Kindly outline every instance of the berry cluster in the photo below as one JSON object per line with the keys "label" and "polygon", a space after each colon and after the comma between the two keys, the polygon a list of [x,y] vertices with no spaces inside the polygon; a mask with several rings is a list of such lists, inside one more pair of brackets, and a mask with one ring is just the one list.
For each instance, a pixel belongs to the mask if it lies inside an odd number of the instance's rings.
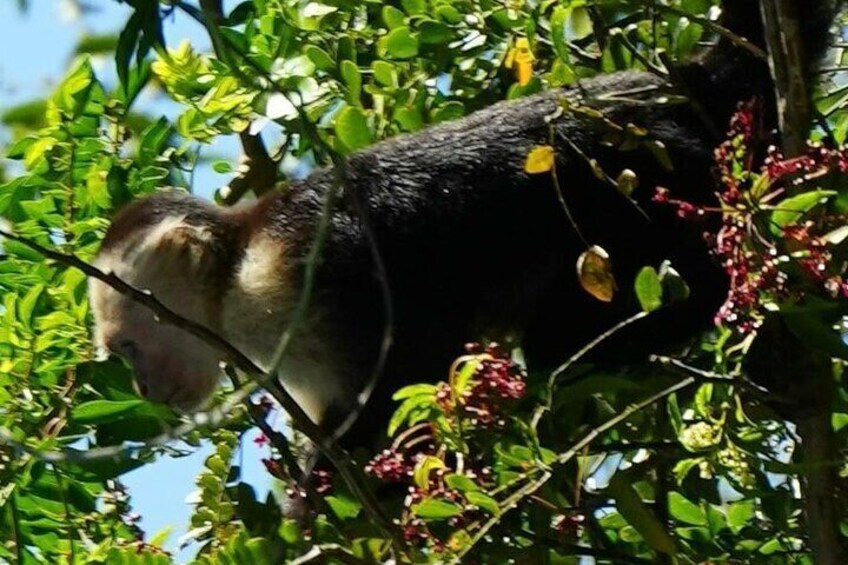
{"label": "berry cluster", "polygon": [[[769,147],[763,164],[757,172],[754,167],[756,152],[753,148],[763,135],[758,126],[758,103],[754,101],[742,105],[732,119],[726,140],[714,151],[721,188],[717,195],[721,207],[707,208],[671,198],[668,189],[657,188],[653,201],[676,207],[678,216],[687,219],[699,218],[710,212],[721,213],[722,220],[718,232],[705,234],[713,254],[720,262],[728,276],[730,287],[727,298],[715,316],[715,323],[731,325],[744,334],[755,330],[763,321],[762,309],[766,305],[788,297],[800,298],[799,289],[812,285],[814,289],[823,290],[832,298],[839,296],[848,297],[848,284],[840,267],[834,265],[832,254],[822,234],[833,228],[827,218],[781,226],[781,237],[772,236],[772,211],[781,209],[786,182],[796,184],[813,179],[833,171],[848,172],[848,147],[832,148],[820,144],[810,144],[808,152],[803,156],[787,159],[776,147]],[[787,284],[791,275],[802,275],[801,285],[794,285],[792,294]]]}
{"label": "berry cluster", "polygon": [[328,493],[332,488],[332,474],[329,470],[317,469],[312,472],[311,480],[315,491],[318,495],[323,495]]}
{"label": "berry cluster", "polygon": [[386,482],[398,482],[406,480],[412,475],[413,469],[412,465],[401,451],[395,448],[390,448],[384,450],[373,458],[364,468],[366,473]]}
{"label": "berry cluster", "polygon": [[[406,541],[418,546],[426,546],[431,550],[438,552],[445,550],[444,543],[425,520],[414,514],[416,505],[426,500],[436,500],[451,503],[461,507],[461,512],[447,519],[443,524],[455,530],[482,516],[480,510],[474,505],[468,502],[460,492],[452,488],[446,483],[445,478],[451,472],[447,467],[430,474],[428,488],[422,488],[418,486],[409,486],[407,495],[404,500],[404,513],[402,521],[404,536]],[[479,473],[469,470],[464,473],[465,477],[472,480],[481,486],[487,486],[491,475],[490,469]]]}
{"label": "berry cluster", "polygon": [[[483,511],[467,499],[464,490],[459,490],[455,481],[467,485],[470,480],[475,486],[472,490],[483,492],[494,486],[492,469],[486,465],[485,450],[477,450],[472,457],[470,447],[478,436],[469,433],[496,425],[506,425],[505,416],[509,403],[523,397],[526,392],[525,372],[496,344],[483,345],[473,343],[465,345],[466,353],[453,364],[448,382],[439,383],[435,388],[428,420],[413,425],[397,435],[392,446],[373,457],[365,467],[366,473],[382,481],[406,484],[408,489],[404,502],[404,511],[399,523],[406,541],[412,545],[434,552],[445,551],[444,528],[457,529],[483,517]],[[419,504],[432,501],[444,502],[456,508],[455,515],[433,522],[416,514]],[[426,471],[426,481],[421,479]]]}
{"label": "berry cluster", "polygon": [[577,537],[580,529],[585,521],[585,515],[575,512],[570,512],[565,514],[558,514],[553,517],[551,527],[558,535],[565,540],[569,540]]}
{"label": "berry cluster", "polygon": [[[466,349],[473,357],[471,361],[478,363],[471,381],[471,385],[461,392],[459,403],[463,412],[470,416],[470,423],[475,426],[484,427],[495,425],[503,426],[505,421],[497,416],[502,412],[502,402],[523,398],[526,391],[525,375],[523,369],[504,353],[496,342],[484,347],[476,343],[466,344]],[[436,401],[447,414],[454,409],[450,385],[443,384],[436,393]]]}

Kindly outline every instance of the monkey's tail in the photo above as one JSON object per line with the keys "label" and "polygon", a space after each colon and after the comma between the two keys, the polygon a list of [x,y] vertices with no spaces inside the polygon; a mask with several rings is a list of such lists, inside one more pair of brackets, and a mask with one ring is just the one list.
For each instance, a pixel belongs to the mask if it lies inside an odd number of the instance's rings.
{"label": "monkey's tail", "polygon": [[[763,4],[772,0],[723,0],[720,21],[721,30],[718,43],[700,59],[679,70],[690,93],[716,122],[723,126],[736,109],[739,102],[756,97],[763,101],[771,116],[776,116],[774,86],[769,69],[768,53],[763,14]],[[789,6],[788,18],[797,24],[802,52],[801,68],[807,73],[809,82],[828,46],[831,35],[828,31],[845,0],[794,0]]]}

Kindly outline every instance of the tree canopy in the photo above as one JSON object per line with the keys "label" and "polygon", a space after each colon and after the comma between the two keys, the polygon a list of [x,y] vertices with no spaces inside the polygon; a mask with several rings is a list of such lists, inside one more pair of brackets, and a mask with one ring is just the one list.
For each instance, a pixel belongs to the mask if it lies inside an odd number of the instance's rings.
{"label": "tree canopy", "polygon": [[[813,563],[837,563],[848,531],[842,490],[848,395],[843,385],[848,349],[848,204],[845,100],[848,83],[841,79],[842,45],[835,46],[813,91],[818,117],[808,148],[766,148],[753,125],[761,109],[745,99],[715,154],[720,188],[715,206],[691,203],[658,186],[654,199],[671,207],[685,220],[716,219],[705,241],[727,271],[732,291],[711,329],[680,357],[657,357],[625,374],[595,367],[583,359],[596,343],[578,344],[555,373],[526,374],[520,353],[488,345],[457,345],[457,362],[444,374],[398,391],[385,452],[342,457],[345,468],[299,485],[298,437],[273,426],[281,409],[279,387],[256,388],[255,375],[242,374],[220,390],[210,411],[190,418],[139,398],[131,387],[132,374],[118,358],[100,359],[91,342],[85,264],[93,258],[115,209],[167,185],[192,190],[193,170],[202,165],[232,176],[213,196],[224,207],[278,189],[317,166],[343,166],[346,156],[380,140],[462,117],[482,108],[625,69],[651,73],[674,83],[678,67],[729,34],[742,50],[752,46],[720,25],[718,1],[548,0],[245,1],[226,9],[219,0],[124,0],[132,11],[115,35],[81,37],[66,73],[46,97],[0,110],[0,119],[11,140],[0,163],[0,215],[4,220],[0,268],[0,563],[172,563],[161,536],[140,530],[121,476],[166,454],[180,456],[206,441],[216,447],[196,481],[198,490],[186,543],[198,544],[197,563],[362,562],[385,561],[575,563],[586,557],[609,563]],[[601,301],[618,292],[634,293],[641,307],[596,341],[686,298],[687,286],[670,264],[646,265],[634,281],[612,281],[608,273],[617,258],[589,245],[576,268],[584,289]],[[263,501],[242,477],[237,456],[246,429],[260,427],[266,467],[280,487]],[[164,30],[174,12],[192,18],[211,40],[209,53],[188,41],[166,43]],[[204,148],[226,135],[237,137],[245,155],[239,163],[207,158]],[[526,173],[555,176],[553,148],[542,144],[527,154]],[[168,98],[181,108],[174,120],[140,110],[142,93]],[[628,198],[639,182],[637,171],[596,171]],[[626,123],[613,125],[625,143],[651,143],[651,133]],[[786,373],[791,368],[797,381],[763,384],[756,375]],[[91,59],[106,53],[115,65],[97,71]],[[648,103],[686,103],[683,91]],[[603,120],[589,108],[563,108]]]}

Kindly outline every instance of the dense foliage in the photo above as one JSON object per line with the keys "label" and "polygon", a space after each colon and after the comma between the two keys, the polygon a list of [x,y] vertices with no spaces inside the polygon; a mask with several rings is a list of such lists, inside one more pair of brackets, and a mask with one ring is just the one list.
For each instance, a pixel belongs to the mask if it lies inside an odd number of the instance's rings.
{"label": "dense foliage", "polygon": [[[847,351],[848,191],[839,177],[848,167],[848,152],[842,147],[848,123],[840,114],[846,86],[827,85],[821,108],[834,131],[819,130],[807,156],[788,159],[758,138],[756,104],[742,106],[716,156],[722,187],[716,209],[699,208],[658,187],[655,199],[675,207],[686,222],[713,216],[719,229],[706,237],[733,284],[713,329],[682,359],[658,358],[623,375],[599,371],[575,356],[553,374],[525,374],[519,352],[471,343],[438,385],[420,384],[399,391],[387,450],[359,461],[397,529],[386,533],[339,476],[321,471],[306,489],[293,483],[282,436],[268,424],[279,408],[266,395],[186,424],[165,407],[142,401],[132,391],[130,374],[118,359],[98,359],[90,343],[85,275],[60,261],[49,260],[24,242],[4,239],[0,264],[0,563],[171,563],[160,535],[141,532],[120,476],[163,455],[180,456],[206,440],[216,447],[200,475],[191,530],[184,541],[199,543],[198,563],[274,563],[282,561],[453,560],[576,563],[581,555],[608,562],[810,562],[802,484],[805,473],[818,464],[796,458],[798,439],[794,423],[742,369],[756,332],[768,314],[779,311],[798,338],[833,358],[833,381],[841,383]],[[116,207],[167,184],[188,188],[204,146],[222,135],[260,133],[279,142],[269,157],[281,166],[278,181],[314,165],[327,164],[374,141],[456,118],[503,99],[515,98],[619,69],[641,69],[666,75],[670,61],[686,60],[715,35],[713,2],[421,0],[393,2],[268,0],[243,1],[225,15],[216,2],[126,0],[133,12],[116,37],[85,38],[78,51],[114,51],[117,77],[96,75],[89,56],[78,56],[49,98],[0,111],[15,140],[6,149],[6,179],[0,186],[0,212],[18,236],[90,260]],[[671,265],[647,265],[635,281],[621,281],[619,292],[635,292],[644,310],[621,322],[629,325],[685,296],[688,290]],[[242,432],[261,423],[269,473],[283,482],[279,494],[259,501],[236,464]],[[188,42],[165,46],[162,28],[173,10],[192,16],[211,38],[213,53],[202,52]],[[614,291],[604,274],[610,258],[594,247],[581,258],[584,287],[598,297]],[[172,99],[182,110],[174,121],[135,112],[144,89]],[[848,423],[848,394],[839,386],[829,406],[836,433]],[[527,172],[549,174],[553,153],[543,145],[528,155]],[[243,196],[234,183],[215,194],[229,205]],[[280,511],[283,499],[306,510],[294,519]],[[637,180],[623,173],[617,184],[627,195]],[[237,164],[218,161],[216,171],[242,173]],[[217,405],[226,406],[229,391],[220,392]]]}

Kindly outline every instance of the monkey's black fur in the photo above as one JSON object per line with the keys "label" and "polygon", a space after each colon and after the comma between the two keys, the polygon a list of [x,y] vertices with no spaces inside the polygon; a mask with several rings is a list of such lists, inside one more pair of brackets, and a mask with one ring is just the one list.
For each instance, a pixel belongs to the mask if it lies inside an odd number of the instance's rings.
{"label": "monkey's black fur", "polygon": [[[367,203],[368,220],[385,263],[395,311],[394,343],[381,382],[348,438],[356,444],[382,428],[394,407],[389,395],[405,383],[446,378],[446,370],[464,342],[486,336],[501,337],[491,330],[519,328],[530,366],[549,368],[613,325],[639,310],[631,285],[639,268],[669,259],[691,287],[691,300],[639,324],[595,355],[602,363],[642,358],[707,326],[726,292],[727,281],[711,259],[701,236],[706,225],[679,220],[670,208],[650,202],[655,186],[669,187],[675,196],[696,203],[714,203],[713,151],[739,102],[760,98],[766,131],[775,128],[772,87],[766,62],[723,40],[708,56],[678,70],[684,84],[670,85],[648,73],[619,73],[584,81],[576,87],[496,105],[458,121],[383,142],[350,158],[345,169],[343,205],[335,214],[317,281],[315,305],[335,321],[333,342],[362,379],[370,374],[380,340],[384,317],[375,269],[351,195]],[[603,121],[568,109],[553,122],[559,182],[571,212],[587,240],[609,251],[620,288],[611,304],[601,303],[579,288],[574,263],[586,247],[565,217],[549,174],[528,175],[521,169],[532,147],[550,143],[548,121],[563,100],[601,110],[609,120],[622,126],[633,123],[664,144],[675,170],[667,172],[645,146],[630,152],[603,144],[611,129]],[[270,205],[268,212],[304,254],[313,236],[321,203],[332,184],[333,172],[326,169],[295,185]],[[827,1],[804,4],[802,24],[811,62],[820,55],[832,15]],[[637,172],[641,183],[634,196],[651,218],[648,222],[615,188],[598,180],[585,159],[577,154],[574,145],[614,177],[627,167]],[[734,30],[763,45],[758,2],[741,0],[727,3],[725,22]],[[683,91],[693,102],[666,106],[656,102],[666,93]]]}
{"label": "monkey's black fur", "polygon": [[[641,358],[670,343],[678,343],[708,324],[726,292],[726,279],[710,257],[701,235],[706,225],[679,220],[671,208],[650,202],[656,186],[668,187],[676,197],[696,203],[714,203],[713,151],[739,102],[760,98],[766,131],[775,128],[772,87],[766,62],[724,40],[701,60],[677,69],[678,84],[669,84],[649,73],[629,72],[600,76],[570,88],[493,106],[457,121],[382,142],[347,159],[339,207],[335,210],[315,282],[313,309],[329,322],[333,347],[348,369],[351,393],[356,394],[372,371],[381,341],[385,315],[371,251],[352,198],[361,199],[387,271],[395,322],[392,347],[380,381],[367,407],[347,437],[349,443],[363,443],[381,433],[394,406],[389,396],[406,383],[441,379],[465,342],[516,330],[532,367],[552,367],[611,326],[639,310],[631,285],[639,268],[669,259],[691,287],[690,300],[653,316],[596,353],[597,361],[608,363]],[[307,256],[316,233],[323,203],[333,184],[334,172],[328,168],[264,200],[257,209],[262,225],[272,226],[296,261]],[[527,175],[522,168],[532,147],[551,143],[548,121],[552,118],[558,177],[565,200],[587,241],[608,250],[620,289],[610,305],[597,301],[579,287],[574,263],[586,247],[566,218],[549,174]],[[667,171],[645,144],[630,152],[604,144],[612,132],[609,124],[574,107],[593,107],[616,125],[633,124],[650,132],[648,138],[662,142],[675,169]],[[815,1],[800,6],[810,63],[820,55],[833,10],[829,1]],[[759,5],[755,0],[727,1],[724,24],[762,46]],[[641,182],[634,196],[650,220],[612,186],[599,180],[576,146],[614,178],[626,167],[636,172]],[[691,102],[664,105],[658,101],[670,92],[686,94]],[[571,107],[558,113],[563,100]]]}

